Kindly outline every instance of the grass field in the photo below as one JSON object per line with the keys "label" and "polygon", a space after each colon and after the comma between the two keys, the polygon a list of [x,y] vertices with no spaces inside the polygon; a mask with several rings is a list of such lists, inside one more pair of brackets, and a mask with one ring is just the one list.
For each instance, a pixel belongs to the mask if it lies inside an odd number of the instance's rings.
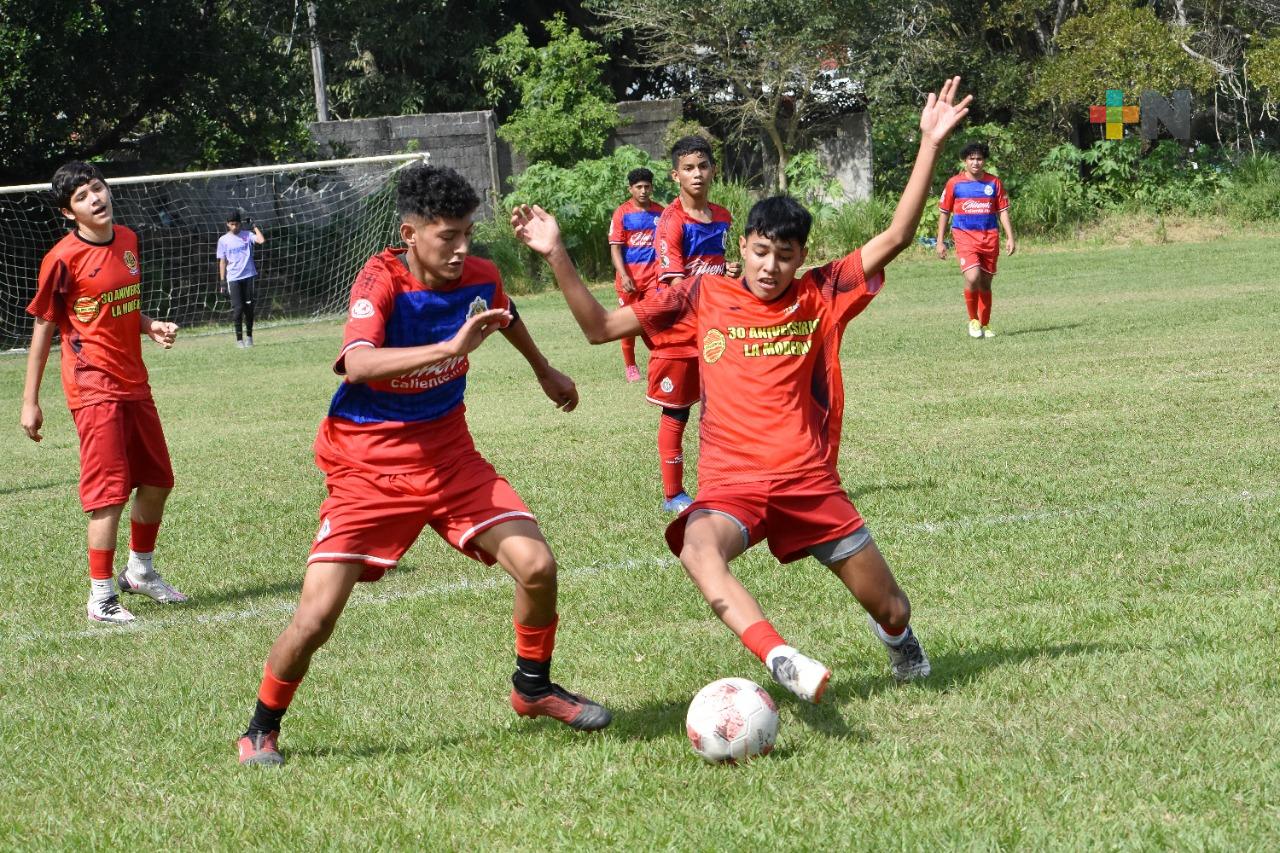
{"label": "grass field", "polygon": [[[336,381],[328,369],[341,335],[336,322],[260,331],[256,349],[234,350],[228,336],[193,337],[147,355],[178,478],[158,551],[158,564],[194,601],[182,611],[137,602],[140,625],[123,631],[88,624],[75,435],[51,364],[44,388],[46,441],[32,445],[16,428],[24,359],[0,358],[0,393],[11,436],[0,462],[0,567],[8,586],[0,610],[0,848],[461,848],[792,849],[1081,848],[1276,849],[1280,844],[1280,685],[1272,659],[1280,616],[1280,274],[1273,240],[1226,239],[1210,243],[1033,254],[1001,260],[992,341],[967,339],[956,264],[915,258],[893,265],[885,294],[851,326],[844,347],[848,401],[841,474],[908,593],[935,673],[921,685],[896,686],[859,610],[836,580],[811,560],[782,569],[759,547],[736,564],[782,633],[835,672],[822,706],[801,706],[717,622],[663,545],[654,444],[656,412],[624,381],[616,346],[588,348],[555,294],[520,299],[521,312],[552,361],[578,380],[583,402],[573,415],[553,411],[515,351],[495,337],[473,357],[468,410],[477,443],[538,514],[563,567],[557,680],[607,702],[617,715],[607,732],[583,737],[547,720],[518,720],[505,702],[511,665],[510,582],[427,535],[380,585],[362,585],[285,719],[283,771],[241,770],[231,744],[246,722],[267,648],[292,612],[323,489],[308,448]],[[703,683],[730,674],[760,680],[780,703],[779,749],[740,768],[703,765],[683,736],[684,706]]]}

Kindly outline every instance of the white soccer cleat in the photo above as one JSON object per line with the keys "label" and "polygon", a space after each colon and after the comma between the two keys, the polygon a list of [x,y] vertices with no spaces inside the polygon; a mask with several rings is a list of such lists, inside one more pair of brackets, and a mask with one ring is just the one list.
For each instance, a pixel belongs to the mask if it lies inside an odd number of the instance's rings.
{"label": "white soccer cleat", "polygon": [[991,330],[989,326],[985,325],[981,327],[982,333],[983,338],[992,338],[997,335]]}
{"label": "white soccer cleat", "polygon": [[926,678],[931,674],[931,665],[912,629],[908,626],[905,637],[896,645],[886,642],[873,618],[868,617],[873,634],[881,641],[889,655],[892,675],[899,683]]}
{"label": "white soccer cleat", "polygon": [[112,595],[103,599],[90,599],[87,604],[87,615],[90,620],[108,624],[125,625],[135,621],[134,615],[121,605],[117,595]]}
{"label": "white soccer cleat", "polygon": [[968,327],[968,333],[971,338],[983,338],[983,328],[978,319],[969,320]]}
{"label": "white soccer cleat", "polygon": [[158,573],[153,571],[151,578],[144,580],[137,580],[130,577],[128,569],[119,575],[117,579],[121,590],[128,593],[144,595],[159,603],[166,604],[184,603],[188,601],[188,597],[164,580]]}
{"label": "white soccer cleat", "polygon": [[815,704],[819,703],[828,683],[831,673],[823,664],[802,654],[790,646],[780,646],[770,654],[768,667],[776,681],[802,700]]}

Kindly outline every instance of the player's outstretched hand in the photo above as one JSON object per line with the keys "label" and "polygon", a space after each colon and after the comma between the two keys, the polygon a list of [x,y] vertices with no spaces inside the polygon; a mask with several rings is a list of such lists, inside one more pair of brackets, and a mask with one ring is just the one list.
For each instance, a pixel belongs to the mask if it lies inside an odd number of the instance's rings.
{"label": "player's outstretched hand", "polygon": [[473,351],[491,334],[511,322],[512,316],[506,309],[491,309],[478,313],[467,319],[452,339],[456,356],[466,355]]}
{"label": "player's outstretched hand", "polygon": [[172,348],[175,342],[180,327],[175,323],[153,320],[151,325],[147,332],[148,336],[157,343],[166,349]]}
{"label": "player's outstretched hand", "polygon": [[920,119],[920,128],[923,140],[928,140],[940,145],[948,138],[958,124],[969,113],[969,106],[973,99],[971,94],[958,102],[954,102],[961,78],[957,76],[945,82],[936,94],[930,93]]}
{"label": "player's outstretched hand", "polygon": [[21,410],[20,423],[24,431],[31,440],[38,442],[42,440],[41,430],[43,423],[43,416],[41,407],[36,403],[24,403]]}
{"label": "player's outstretched hand", "polygon": [[726,263],[726,274],[728,277],[735,278],[741,276],[743,267],[740,261],[730,261]]}
{"label": "player's outstretched hand", "polygon": [[560,228],[554,216],[538,206],[522,205],[513,209],[511,223],[516,236],[532,250],[543,256],[549,255],[557,246],[562,245]]}
{"label": "player's outstretched hand", "polygon": [[541,385],[548,398],[561,410],[567,412],[573,411],[578,404],[579,398],[576,386],[572,379],[553,367],[548,367],[547,372],[538,378]]}

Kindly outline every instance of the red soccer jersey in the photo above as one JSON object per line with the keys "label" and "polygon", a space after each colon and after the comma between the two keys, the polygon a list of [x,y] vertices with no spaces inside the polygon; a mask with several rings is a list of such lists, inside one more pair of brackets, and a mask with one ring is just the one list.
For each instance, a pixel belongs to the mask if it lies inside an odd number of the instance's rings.
{"label": "red soccer jersey", "polygon": [[[382,473],[418,471],[440,464],[472,446],[462,406],[470,358],[462,356],[435,363],[405,376],[362,383],[343,382],[334,395],[327,417],[322,422],[314,447],[322,469],[334,464]],[[414,347],[450,340],[471,315],[493,308],[511,308],[496,266],[488,260],[468,256],[459,279],[437,289],[428,288],[412,276],[404,260],[405,249],[388,249],[369,259],[352,286],[342,348],[334,366],[335,373],[345,374],[345,356],[359,347]]]}
{"label": "red soccer jersey", "polygon": [[984,172],[977,180],[970,178],[965,171],[948,179],[939,203],[940,210],[952,215],[951,225],[952,235],[958,251],[962,248],[990,252],[998,250],[999,240],[998,214],[1009,207],[1009,201],[1000,178]]}
{"label": "red soccer jersey", "polygon": [[842,259],[804,274],[781,296],[767,303],[750,293],[743,281],[720,276],[699,276],[653,294],[633,306],[646,337],[693,317],[701,350],[702,414],[700,424],[699,480],[701,487],[786,478],[832,468],[838,431],[832,429],[831,419],[842,414],[843,398],[838,360],[840,337],[845,324],[864,309],[883,286],[883,274],[865,280],[859,250]]}
{"label": "red soccer jersey", "polygon": [[141,307],[140,266],[137,235],[129,229],[116,224],[111,241],[105,244],[91,243],[73,229],[46,254],[40,268],[36,295],[26,309],[30,315],[57,323],[61,337],[61,376],[68,407],[72,410],[106,401],[151,399],[151,391],[141,351]]}
{"label": "red soccer jersey", "polygon": [[[629,199],[613,212],[608,238],[609,243],[623,246],[624,263],[636,286],[636,293],[642,293],[656,283],[657,271],[655,248],[655,236],[656,222],[663,209],[660,205],[651,202],[646,208],[640,208],[633,199]],[[615,273],[615,284],[620,287],[621,283]]]}
{"label": "red soccer jersey", "polygon": [[[688,215],[678,198],[663,210],[657,224],[659,290],[676,278],[708,274],[723,275],[726,268],[725,243],[733,218],[727,209],[713,204],[708,204],[713,220],[706,224]],[[693,318],[688,319],[654,335],[650,342],[652,358],[696,358],[698,354]]]}

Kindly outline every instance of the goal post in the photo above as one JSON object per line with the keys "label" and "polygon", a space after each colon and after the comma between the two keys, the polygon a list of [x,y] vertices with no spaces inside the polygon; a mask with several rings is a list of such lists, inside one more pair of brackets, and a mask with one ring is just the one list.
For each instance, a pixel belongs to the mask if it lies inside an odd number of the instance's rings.
{"label": "goal post", "polygon": [[[113,199],[114,221],[137,232],[142,270],[142,311],[187,327],[228,322],[231,305],[219,282],[216,245],[232,209],[240,213],[243,228],[261,227],[267,242],[254,247],[256,319],[315,318],[343,312],[352,279],[369,256],[398,240],[394,175],[404,167],[429,155],[416,153],[108,179]],[[55,207],[49,183],[0,187],[0,349],[23,347],[29,342],[33,319],[24,311],[35,293],[40,262],[51,247],[67,233],[69,223]]]}

